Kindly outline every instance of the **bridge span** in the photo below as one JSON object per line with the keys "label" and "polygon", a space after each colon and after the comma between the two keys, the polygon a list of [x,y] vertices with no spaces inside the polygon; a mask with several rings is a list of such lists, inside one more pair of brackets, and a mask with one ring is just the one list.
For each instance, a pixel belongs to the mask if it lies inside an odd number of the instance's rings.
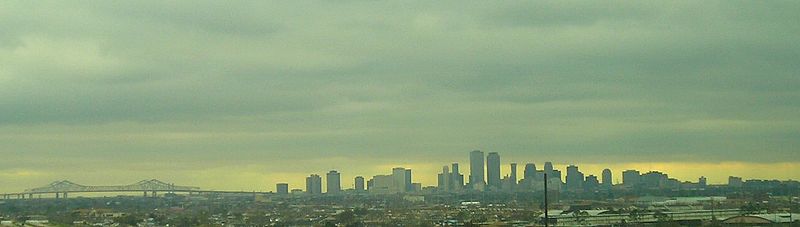
{"label": "bridge span", "polygon": [[[171,183],[167,183],[154,179],[148,180],[143,180],[133,184],[116,186],[88,186],[74,183],[66,180],[56,181],[45,186],[36,188],[28,189],[23,192],[17,193],[0,194],[2,199],[18,199],[31,198],[35,195],[50,194],[54,194],[56,198],[67,198],[69,193],[90,193],[113,192],[142,192],[146,198],[149,192],[154,197],[160,192],[170,193],[179,192],[197,193],[212,192],[218,191],[206,191],[202,190],[198,187],[186,186],[179,186]],[[231,193],[229,192],[219,191],[219,193]]]}

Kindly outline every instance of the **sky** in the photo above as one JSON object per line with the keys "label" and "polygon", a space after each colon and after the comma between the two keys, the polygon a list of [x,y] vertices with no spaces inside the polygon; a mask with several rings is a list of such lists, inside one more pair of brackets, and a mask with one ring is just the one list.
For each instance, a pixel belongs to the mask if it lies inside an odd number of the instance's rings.
{"label": "sky", "polygon": [[321,175],[334,168],[342,173],[343,188],[351,187],[353,176],[387,174],[396,166],[412,168],[415,181],[434,186],[441,166],[457,161],[468,174],[468,151],[500,152],[504,175],[510,162],[543,164],[550,160],[559,168],[576,163],[588,176],[610,167],[618,180],[623,169],[660,170],[680,180],[693,180],[706,175],[711,183],[725,183],[728,175],[781,180],[800,178],[800,22],[800,1],[511,1],[16,1],[0,3],[0,192],[16,192],[65,179],[88,185],[123,185],[150,178],[207,189],[271,191],[277,182],[290,182],[290,188],[304,188],[304,177],[312,173]]}

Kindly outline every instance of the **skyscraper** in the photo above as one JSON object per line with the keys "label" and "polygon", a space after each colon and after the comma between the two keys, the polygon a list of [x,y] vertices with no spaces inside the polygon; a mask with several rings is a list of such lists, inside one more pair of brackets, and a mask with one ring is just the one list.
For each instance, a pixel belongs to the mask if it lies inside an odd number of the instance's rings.
{"label": "skyscraper", "polygon": [[597,177],[593,175],[587,175],[583,184],[583,189],[587,191],[592,191],[596,190],[599,186],[600,184]]}
{"label": "skyscraper", "polygon": [[442,173],[438,174],[438,182],[437,187],[438,185],[438,190],[443,191],[450,191],[453,185],[451,181],[453,181],[451,179],[453,175],[451,174],[448,166],[443,166],[442,169]]}
{"label": "skyscraper", "polygon": [[[545,162],[544,167],[544,173],[547,174],[548,178],[554,178],[556,177],[554,173],[553,172],[554,169],[552,163],[550,162]],[[559,178],[561,177],[559,176],[558,176]]]}
{"label": "skyscraper", "polygon": [[511,171],[510,176],[510,180],[512,185],[512,189],[517,183],[517,163],[511,163],[510,165]]}
{"label": "skyscraper", "polygon": [[452,186],[452,190],[460,190],[463,188],[464,184],[464,179],[463,175],[459,171],[459,167],[458,163],[452,163],[451,174],[452,174],[451,178]]}
{"label": "skyscraper", "polygon": [[568,190],[574,191],[578,191],[583,188],[584,176],[578,169],[578,167],[574,165],[571,165],[567,167],[566,185],[567,189]]}
{"label": "skyscraper", "polygon": [[321,194],[322,192],[322,187],[321,178],[319,175],[315,174],[311,174],[310,176],[306,178],[306,193],[311,194]]}
{"label": "skyscraper", "polygon": [[555,169],[550,172],[552,173],[548,175],[548,178],[553,179],[557,182],[562,183],[563,183],[562,180],[561,175],[561,171]]}
{"label": "skyscraper", "polygon": [[355,187],[355,191],[357,192],[361,192],[365,191],[365,180],[363,176],[356,176],[355,179],[355,183],[354,181]]}
{"label": "skyscraper", "polygon": [[334,170],[329,171],[326,176],[327,186],[327,193],[330,194],[335,194],[341,192],[341,182],[340,173]]}
{"label": "skyscraper", "polygon": [[667,187],[667,183],[669,178],[667,174],[657,171],[650,171],[646,173],[645,173],[640,176],[640,185],[645,188],[663,188]]}
{"label": "skyscraper", "polygon": [[277,184],[276,185],[276,192],[277,194],[281,194],[283,195],[288,194],[288,184],[286,183],[279,183]]}
{"label": "skyscraper", "polygon": [[626,170],[622,172],[623,180],[623,185],[625,185],[625,187],[636,187],[640,184],[641,178],[640,172],[636,170]]}
{"label": "skyscraper", "polygon": [[404,192],[408,191],[409,187],[413,187],[410,184],[410,168],[408,171],[404,168],[400,167],[397,167],[392,169],[392,177],[394,185],[392,186],[396,187],[392,191],[399,192]]}
{"label": "skyscraper", "polygon": [[368,182],[368,190],[370,193],[385,194],[390,193],[394,193],[398,192],[396,187],[395,176],[391,175],[374,175]]}
{"label": "skyscraper", "polygon": [[470,152],[470,169],[469,184],[476,188],[476,185],[480,184],[481,186],[485,184],[484,171],[484,152],[477,150]]}
{"label": "skyscraper", "polygon": [[612,173],[610,169],[604,169],[602,172],[602,185],[606,188],[611,188],[612,184]]}
{"label": "skyscraper", "polygon": [[729,176],[728,181],[728,187],[741,187],[743,186],[743,182],[741,177]]}
{"label": "skyscraper", "polygon": [[497,189],[501,188],[502,182],[501,184],[500,167],[500,155],[496,152],[489,152],[486,158],[487,166],[486,164],[487,170],[487,183],[490,188]]}
{"label": "skyscraper", "polygon": [[523,174],[523,179],[527,182],[537,181],[540,180],[536,175],[537,175],[537,172],[535,164],[531,163],[529,163],[525,165],[525,166]]}
{"label": "skyscraper", "polygon": [[414,186],[412,183],[412,175],[411,169],[406,169],[405,172],[405,180],[404,185],[406,186],[405,189],[406,192],[415,191]]}

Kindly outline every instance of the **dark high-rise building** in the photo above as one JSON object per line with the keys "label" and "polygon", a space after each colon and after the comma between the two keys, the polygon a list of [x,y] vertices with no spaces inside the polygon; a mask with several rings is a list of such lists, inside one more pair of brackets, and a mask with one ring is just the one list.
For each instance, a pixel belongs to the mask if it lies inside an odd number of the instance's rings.
{"label": "dark high-rise building", "polygon": [[741,177],[729,176],[728,181],[728,187],[741,187],[743,186],[743,182]]}
{"label": "dark high-rise building", "polygon": [[452,190],[460,190],[463,188],[464,184],[464,176],[459,171],[459,167],[458,163],[452,163],[451,174],[452,174],[451,179],[452,186]]}
{"label": "dark high-rise building", "polygon": [[523,174],[523,179],[527,182],[529,182],[541,180],[542,179],[538,179],[537,172],[535,164],[531,163],[529,163],[525,165],[525,166]]}
{"label": "dark high-rise building", "polygon": [[412,174],[411,169],[406,169],[405,178],[405,183],[406,187],[405,191],[408,192],[414,191],[415,189],[413,184],[412,183]]}
{"label": "dark high-rise building", "polygon": [[559,176],[555,176],[554,170],[553,166],[551,162],[545,162],[543,171],[548,177],[549,178],[556,178],[556,177],[560,179],[560,173]]}
{"label": "dark high-rise building", "polygon": [[707,186],[707,178],[703,176],[701,176],[698,181],[698,183],[699,187],[704,188]]}
{"label": "dark high-rise building", "polygon": [[311,194],[321,194],[322,192],[322,183],[321,178],[319,175],[315,174],[311,174],[310,176],[306,178],[306,193]]}
{"label": "dark high-rise building", "polygon": [[326,174],[327,188],[327,193],[330,194],[335,194],[341,192],[341,180],[340,173],[334,170],[332,170]]}
{"label": "dark high-rise building", "polygon": [[645,188],[663,188],[667,187],[667,185],[668,175],[661,172],[655,171],[650,171],[640,176],[640,184]]}
{"label": "dark high-rise building", "polygon": [[355,187],[355,191],[357,192],[361,192],[365,191],[365,180],[363,176],[356,176],[355,179],[355,183],[354,181]]}
{"label": "dark high-rise building", "polygon": [[438,190],[443,191],[450,191],[452,188],[452,177],[453,175],[451,174],[448,166],[443,166],[442,169],[442,173],[438,174],[438,182],[437,186]]}
{"label": "dark high-rise building", "polygon": [[288,184],[286,183],[279,183],[277,184],[276,185],[276,190],[277,194],[281,194],[283,195],[288,194],[289,190],[288,189]]}
{"label": "dark high-rise building", "polygon": [[496,189],[500,189],[502,185],[501,181],[500,170],[500,155],[496,152],[489,152],[486,158],[487,166],[486,164],[487,170],[487,185],[491,188]]}
{"label": "dark high-rise building", "polygon": [[512,187],[517,184],[517,163],[511,163],[510,165],[511,171],[510,175],[510,179]]}
{"label": "dark high-rise building", "polygon": [[602,172],[602,185],[607,188],[609,188],[613,185],[612,180],[612,173],[610,169],[604,169]]}
{"label": "dark high-rise building", "polygon": [[483,185],[487,182],[485,181],[484,168],[484,152],[477,150],[470,152],[470,169],[469,184],[476,188],[476,185]]}
{"label": "dark high-rise building", "polygon": [[597,176],[591,175],[587,176],[586,175],[585,181],[583,184],[584,190],[588,191],[592,191],[597,190],[600,185],[600,183],[598,180]]}
{"label": "dark high-rise building", "polygon": [[552,179],[556,179],[557,182],[562,182],[562,178],[561,175],[562,175],[560,170],[552,170],[550,175],[548,175],[548,178]]}
{"label": "dark high-rise building", "polygon": [[584,176],[578,169],[578,167],[574,165],[571,165],[567,167],[566,185],[567,189],[567,190],[576,191],[580,190],[583,188]]}
{"label": "dark high-rise building", "polygon": [[636,187],[640,184],[641,178],[640,172],[636,170],[625,170],[622,175],[623,177],[623,184],[627,187]]}

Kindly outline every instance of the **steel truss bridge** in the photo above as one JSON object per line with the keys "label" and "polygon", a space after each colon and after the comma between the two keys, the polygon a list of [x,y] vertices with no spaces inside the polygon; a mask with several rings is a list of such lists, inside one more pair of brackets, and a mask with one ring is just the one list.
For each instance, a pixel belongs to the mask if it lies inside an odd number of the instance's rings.
{"label": "steel truss bridge", "polygon": [[202,190],[198,187],[186,186],[178,186],[171,183],[167,183],[154,179],[148,180],[143,180],[133,184],[117,186],[89,186],[77,184],[66,180],[56,181],[45,186],[26,190],[20,193],[0,194],[2,199],[17,199],[32,198],[36,195],[49,194],[54,194],[56,198],[67,198],[69,193],[90,193],[113,192],[143,192],[146,198],[149,191],[154,198],[159,192],[170,193],[181,192],[196,193],[219,192],[226,193],[223,191],[206,191]]}

